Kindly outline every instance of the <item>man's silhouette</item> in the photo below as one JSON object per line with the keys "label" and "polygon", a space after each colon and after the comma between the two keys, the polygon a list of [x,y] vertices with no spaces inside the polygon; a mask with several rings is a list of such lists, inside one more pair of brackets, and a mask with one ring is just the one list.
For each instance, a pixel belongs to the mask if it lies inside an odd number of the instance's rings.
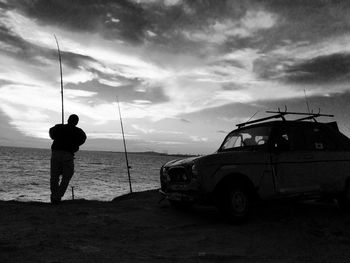
{"label": "man's silhouette", "polygon": [[[50,178],[51,203],[55,204],[60,202],[74,173],[74,153],[79,150],[79,146],[83,144],[86,139],[86,135],[82,129],[75,126],[79,123],[79,118],[76,114],[71,114],[68,119],[68,124],[58,124],[53,127],[49,129],[49,134],[53,142],[51,147],[52,151],[51,161]],[[58,181],[62,175],[61,182]]]}

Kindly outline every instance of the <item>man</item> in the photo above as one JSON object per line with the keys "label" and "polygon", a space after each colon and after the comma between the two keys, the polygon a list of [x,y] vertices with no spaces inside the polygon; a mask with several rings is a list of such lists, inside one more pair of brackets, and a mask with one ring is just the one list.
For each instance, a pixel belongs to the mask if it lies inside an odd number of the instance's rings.
{"label": "man", "polygon": [[[71,114],[68,119],[68,124],[58,124],[53,127],[49,129],[49,134],[53,142],[51,147],[52,151],[51,161],[50,180],[51,199],[51,203],[56,204],[60,202],[65,193],[69,183],[74,173],[74,153],[78,151],[80,146],[84,143],[86,139],[86,135],[84,131],[76,126],[79,122],[79,118],[76,114]],[[61,182],[58,181],[62,175]]]}

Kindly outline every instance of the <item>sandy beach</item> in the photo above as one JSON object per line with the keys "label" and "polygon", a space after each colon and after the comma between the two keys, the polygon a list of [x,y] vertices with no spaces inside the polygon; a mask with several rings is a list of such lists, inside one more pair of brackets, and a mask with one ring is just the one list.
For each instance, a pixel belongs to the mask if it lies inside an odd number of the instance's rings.
{"label": "sandy beach", "polygon": [[197,206],[187,211],[179,211],[172,208],[166,200],[159,203],[161,197],[156,190],[135,193],[119,197],[110,202],[90,201],[83,200],[65,201],[56,206],[47,203],[6,201],[0,201],[0,262],[122,262],[348,262],[350,257],[350,215],[340,212],[334,204],[304,203],[265,204],[260,206],[249,221],[242,225],[230,225],[220,215],[215,208]]}

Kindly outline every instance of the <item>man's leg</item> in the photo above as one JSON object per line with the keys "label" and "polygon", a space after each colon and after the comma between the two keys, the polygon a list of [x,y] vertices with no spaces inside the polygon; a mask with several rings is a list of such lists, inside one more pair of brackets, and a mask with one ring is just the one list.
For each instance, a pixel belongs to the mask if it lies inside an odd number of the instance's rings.
{"label": "man's leg", "polygon": [[52,153],[51,159],[50,174],[50,183],[51,197],[51,201],[52,203],[56,203],[60,201],[59,188],[59,178],[63,171],[61,162],[59,157],[56,153]]}
{"label": "man's leg", "polygon": [[62,178],[61,182],[59,186],[59,195],[61,199],[64,195],[66,191],[70,181],[74,173],[74,157],[72,156],[71,158],[67,159],[64,160],[63,165],[63,171]]}

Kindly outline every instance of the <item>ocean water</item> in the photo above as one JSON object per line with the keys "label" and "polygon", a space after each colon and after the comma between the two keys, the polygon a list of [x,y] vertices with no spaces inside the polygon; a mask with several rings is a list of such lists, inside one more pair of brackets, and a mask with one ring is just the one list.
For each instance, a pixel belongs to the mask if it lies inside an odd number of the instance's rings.
{"label": "ocean water", "polygon": [[[36,201],[49,202],[50,198],[49,181],[50,183],[50,161],[51,153],[50,149],[38,149],[26,148],[0,147],[0,200]],[[71,181],[63,200],[72,199],[72,187],[74,187],[74,195],[76,199],[98,200],[109,201],[116,197],[130,192],[124,153],[111,152],[83,151],[79,151],[75,157],[75,173]],[[128,156],[129,161],[132,186],[133,192],[160,188],[159,175],[159,169],[163,163],[180,157],[175,156],[161,155],[155,154],[129,153]]]}

